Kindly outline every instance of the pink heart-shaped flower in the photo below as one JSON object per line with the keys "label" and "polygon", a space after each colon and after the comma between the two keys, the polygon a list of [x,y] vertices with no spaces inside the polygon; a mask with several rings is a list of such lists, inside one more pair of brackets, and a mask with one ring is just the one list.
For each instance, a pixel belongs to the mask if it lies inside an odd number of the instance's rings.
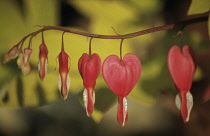
{"label": "pink heart-shaped flower", "polygon": [[139,78],[141,73],[141,64],[137,56],[131,53],[129,53],[124,56],[123,60],[120,60],[118,56],[114,55],[111,55],[106,58],[103,64],[102,69],[102,74],[104,79],[106,83],[113,92],[119,97],[118,100],[119,105],[118,106],[118,111],[117,115],[118,121],[122,126],[124,126],[127,119],[127,102],[126,97],[131,91],[133,89]]}
{"label": "pink heart-shaped flower", "polygon": [[189,46],[184,46],[182,49],[182,53],[178,46],[173,46],[170,50],[168,54],[168,67],[173,80],[176,87],[179,91],[179,95],[176,98],[176,104],[179,109],[181,109],[182,119],[183,117],[184,122],[186,122],[189,120],[189,116],[193,105],[193,98],[190,92],[189,92],[191,88],[193,78],[195,73],[196,65],[194,61],[193,55],[192,51]]}
{"label": "pink heart-shaped flower", "polygon": [[179,47],[177,46],[173,46],[170,50],[168,54],[168,66],[170,73],[177,88],[182,91],[186,92],[190,90],[192,83],[193,78],[195,73],[195,65],[194,60],[192,56],[192,51],[189,46],[185,46],[182,48],[182,52],[181,52]]}
{"label": "pink heart-shaped flower", "polygon": [[128,95],[134,87],[138,80],[140,76],[141,72],[141,64],[137,56],[131,53],[129,53],[124,56],[123,60],[120,60],[118,56],[114,55],[111,55],[106,58],[103,64],[102,72],[104,80],[109,87],[117,96],[121,96],[124,97]]}
{"label": "pink heart-shaped flower", "polygon": [[96,82],[96,80],[99,74],[100,74],[101,64],[101,60],[98,54],[95,53],[91,55],[89,55],[86,53],[84,53],[80,58],[78,64],[78,68],[81,76],[83,80],[83,84],[85,88],[84,92],[83,93],[83,99],[85,104],[87,116],[91,116],[92,113],[94,109],[95,95],[94,89]]}

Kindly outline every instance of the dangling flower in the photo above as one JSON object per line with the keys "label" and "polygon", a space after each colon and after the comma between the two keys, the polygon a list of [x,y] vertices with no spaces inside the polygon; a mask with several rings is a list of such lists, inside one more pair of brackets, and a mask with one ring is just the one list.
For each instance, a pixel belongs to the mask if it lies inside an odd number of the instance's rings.
{"label": "dangling flower", "polygon": [[59,89],[64,100],[67,98],[70,84],[70,79],[68,74],[69,70],[70,69],[68,65],[69,65],[68,62],[69,57],[64,50],[64,49],[62,50],[61,51],[58,57],[59,65]]}
{"label": "dangling flower", "polygon": [[22,72],[24,75],[25,77],[28,73],[29,74],[31,68],[30,67],[29,59],[32,52],[32,49],[28,48],[25,48],[24,51],[24,62],[22,66]]}
{"label": "dangling flower", "polygon": [[3,63],[7,63],[8,62],[12,59],[16,58],[18,55],[18,45],[16,45],[12,47],[5,56],[3,62]]}
{"label": "dangling flower", "polygon": [[39,47],[39,61],[38,66],[39,76],[41,80],[43,80],[46,74],[47,70],[48,56],[48,51],[47,47],[43,42]]}
{"label": "dangling flower", "polygon": [[118,107],[117,118],[120,125],[124,126],[126,122],[128,117],[127,102],[126,96],[129,94],[134,87],[140,77],[141,71],[141,64],[137,56],[131,53],[127,53],[121,61],[118,56],[114,55],[111,55],[105,59],[105,60],[102,67],[102,74],[104,79],[106,83],[109,87],[118,97]]}
{"label": "dangling flower", "polygon": [[39,61],[38,66],[39,76],[41,80],[43,80],[46,74],[47,70],[48,56],[48,50],[44,40],[44,35],[43,33],[45,32],[43,32],[45,28],[43,28],[42,35],[42,42],[40,46],[39,47]]}
{"label": "dangling flower", "polygon": [[181,52],[179,47],[177,46],[172,46],[168,54],[168,67],[173,80],[175,85],[179,92],[177,96],[176,97],[176,103],[177,107],[181,110],[182,117],[184,121],[184,122],[188,122],[189,120],[190,113],[193,106],[193,97],[190,92],[189,92],[191,88],[192,82],[195,72],[196,68],[196,64],[195,64],[192,51],[190,47],[186,45],[182,48],[182,52]]}
{"label": "dangling flower", "polygon": [[22,50],[19,50],[19,52],[17,62],[18,68],[21,69],[24,63],[24,56]]}
{"label": "dangling flower", "polygon": [[95,94],[94,89],[96,82],[96,80],[100,72],[101,66],[101,60],[98,54],[95,53],[91,55],[89,55],[86,53],[84,53],[80,58],[78,64],[78,68],[81,76],[83,80],[83,84],[85,89],[83,93],[83,98],[85,105],[87,116],[91,116],[92,113],[94,109],[95,98]]}
{"label": "dangling flower", "polygon": [[58,82],[60,92],[63,99],[65,100],[67,98],[70,85],[70,81],[69,74],[68,76],[69,70],[70,68],[68,63],[69,61],[68,59],[70,58],[66,52],[64,50],[64,43],[63,36],[65,32],[63,32],[62,35],[62,40],[61,51],[59,55],[58,54],[59,68],[59,84]]}

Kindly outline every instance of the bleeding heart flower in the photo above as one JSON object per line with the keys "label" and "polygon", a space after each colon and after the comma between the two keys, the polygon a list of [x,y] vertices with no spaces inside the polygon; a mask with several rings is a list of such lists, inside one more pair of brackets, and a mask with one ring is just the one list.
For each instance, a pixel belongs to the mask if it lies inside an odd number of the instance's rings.
{"label": "bleeding heart flower", "polygon": [[83,93],[83,98],[86,109],[87,116],[91,116],[92,113],[94,109],[95,98],[95,94],[94,89],[96,82],[96,80],[100,72],[101,66],[101,60],[98,54],[95,53],[91,55],[89,55],[86,53],[84,53],[80,58],[78,64],[78,68],[81,76],[83,80],[83,84],[85,89]]}
{"label": "bleeding heart flower", "polygon": [[69,57],[65,51],[64,50],[63,48],[58,56],[59,66],[59,89],[64,100],[67,98],[70,85],[70,79],[68,74],[69,72],[69,68],[70,70],[68,62]]}
{"label": "bleeding heart flower", "polygon": [[137,56],[131,53],[129,53],[124,56],[123,60],[120,60],[118,56],[114,55],[111,55],[106,58],[103,64],[102,69],[102,74],[104,79],[106,83],[109,87],[118,97],[118,107],[117,118],[120,125],[124,126],[126,122],[128,117],[127,104],[126,96],[129,94],[134,87],[140,77],[141,71],[141,65],[140,61]]}
{"label": "bleeding heart flower", "polygon": [[196,65],[194,61],[193,55],[192,51],[189,46],[185,46],[182,48],[182,52],[181,52],[179,47],[177,46],[173,46],[170,50],[168,54],[168,67],[173,80],[176,87],[179,91],[178,95],[176,97],[176,104],[179,109],[181,109],[182,119],[183,117],[184,122],[190,121],[189,120],[190,113],[193,105],[193,98],[190,92],[189,92],[191,88],[193,78],[195,73]]}
{"label": "bleeding heart flower", "polygon": [[29,59],[32,52],[32,49],[28,48],[25,48],[24,51],[24,61],[22,66],[22,70],[21,68],[23,74],[26,76],[28,74],[29,74],[31,68],[30,67]]}
{"label": "bleeding heart flower", "polygon": [[16,58],[18,55],[18,46],[20,45],[16,45],[12,47],[5,56],[3,62],[3,63],[7,63],[8,62],[12,59]]}
{"label": "bleeding heart flower", "polygon": [[42,43],[39,47],[40,51],[39,49],[39,62],[38,66],[39,76],[41,80],[43,80],[46,74],[47,70],[48,55],[48,50],[46,45],[44,44],[46,43]]}

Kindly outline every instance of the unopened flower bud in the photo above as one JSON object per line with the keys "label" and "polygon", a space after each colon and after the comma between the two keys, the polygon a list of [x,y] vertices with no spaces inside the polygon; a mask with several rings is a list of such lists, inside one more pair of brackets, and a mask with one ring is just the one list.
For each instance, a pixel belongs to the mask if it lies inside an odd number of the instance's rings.
{"label": "unopened flower bud", "polygon": [[62,50],[59,55],[58,57],[59,65],[59,88],[61,95],[64,100],[67,98],[70,85],[70,79],[68,73],[69,73],[69,69],[70,69],[68,65],[69,57],[64,50]]}
{"label": "unopened flower bud", "polygon": [[28,48],[24,49],[24,62],[22,68],[22,73],[26,76],[28,74],[29,74],[31,67],[30,69],[29,59],[32,52],[32,49]]}
{"label": "unopened flower bud", "polygon": [[48,50],[45,44],[43,43],[42,43],[39,48],[40,49],[39,52],[39,62],[38,66],[39,76],[41,80],[43,80],[46,74],[47,70],[48,55]]}
{"label": "unopened flower bud", "polygon": [[16,45],[12,47],[5,56],[3,62],[3,63],[7,63],[8,62],[12,59],[16,58],[18,55],[18,45]]}
{"label": "unopened flower bud", "polygon": [[22,50],[20,50],[18,55],[17,64],[19,69],[21,69],[23,65],[24,61],[24,56]]}

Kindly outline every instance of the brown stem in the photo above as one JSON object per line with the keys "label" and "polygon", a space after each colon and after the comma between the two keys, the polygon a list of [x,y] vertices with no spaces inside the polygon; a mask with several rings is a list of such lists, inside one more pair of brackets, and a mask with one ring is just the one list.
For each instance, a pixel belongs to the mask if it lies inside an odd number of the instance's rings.
{"label": "brown stem", "polygon": [[62,34],[62,43],[61,50],[64,50],[64,37],[63,39],[64,36],[65,30]]}
{"label": "brown stem", "polygon": [[208,14],[207,16],[206,14],[199,17],[197,17],[180,22],[176,23],[177,24],[172,24],[161,26],[151,28],[140,31],[135,32],[126,34],[124,35],[103,35],[95,34],[84,32],[79,31],[66,28],[57,26],[42,26],[45,27],[41,29],[36,31],[29,34],[24,37],[23,38],[18,44],[19,44],[27,38],[32,35],[36,35],[40,32],[50,30],[58,30],[74,34],[88,37],[104,39],[126,39],[133,38],[138,36],[155,32],[160,31],[172,29],[176,28],[181,29],[183,30],[185,27],[191,24],[201,22],[208,21]]}
{"label": "brown stem", "polygon": [[21,40],[18,44],[19,47],[20,45],[19,50],[23,51],[22,50],[23,45],[25,41],[26,40]]}
{"label": "brown stem", "polygon": [[121,39],[120,46],[120,59],[122,62],[122,44],[124,40],[125,39]]}
{"label": "brown stem", "polygon": [[34,36],[33,34],[30,38],[28,48],[31,48],[32,46],[32,40]]}
{"label": "brown stem", "polygon": [[89,56],[91,56],[92,52],[91,44],[93,37],[90,38],[89,47]]}
{"label": "brown stem", "polygon": [[45,46],[44,34],[43,35],[45,27],[42,29],[42,44],[44,44]]}
{"label": "brown stem", "polygon": [[111,27],[117,35],[119,35],[114,28],[115,27]]}

